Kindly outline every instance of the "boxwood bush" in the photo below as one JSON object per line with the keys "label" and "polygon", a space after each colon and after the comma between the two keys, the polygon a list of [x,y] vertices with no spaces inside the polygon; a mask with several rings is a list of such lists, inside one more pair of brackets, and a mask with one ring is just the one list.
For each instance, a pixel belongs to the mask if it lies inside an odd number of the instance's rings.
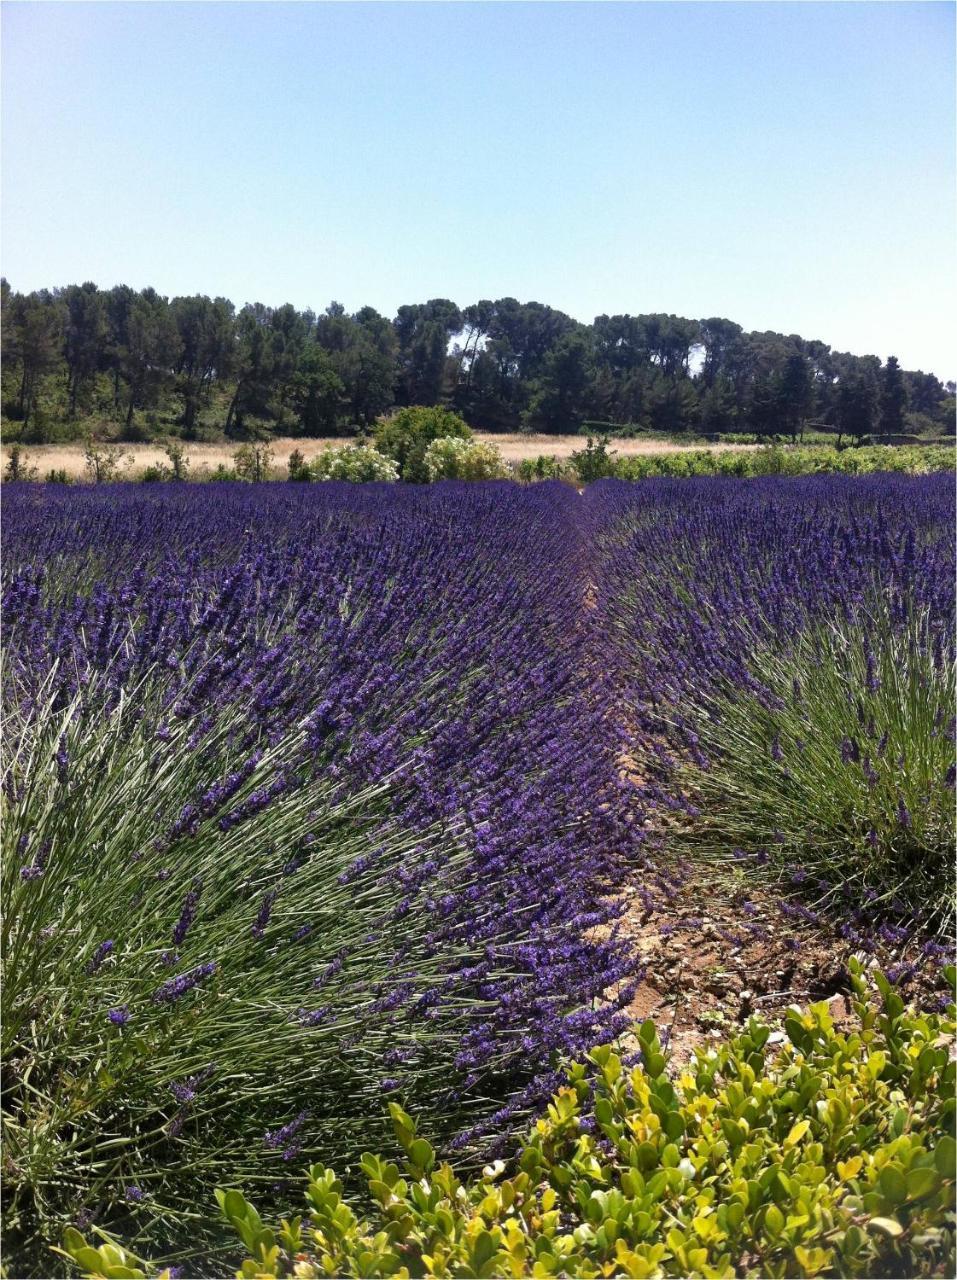
{"label": "boxwood bush", "polygon": [[[245,1247],[239,1277],[402,1276],[917,1276],[954,1274],[955,1103],[954,1004],[943,1015],[908,1012],[899,994],[880,974],[874,974],[879,1000],[854,961],[850,972],[856,1023],[851,1033],[837,1030],[825,1002],[787,1016],[783,1038],[753,1017],[740,1034],[718,1047],[698,1050],[693,1064],[673,1079],[653,1023],[638,1028],[639,1065],[631,1066],[607,1045],[592,1051],[589,1064],[575,1064],[509,1170],[500,1160],[465,1182],[446,1164],[436,1167],[435,1153],[398,1103],[389,1107],[404,1162],[366,1154],[361,1163],[371,1201],[362,1215],[345,1200],[343,1185],[331,1169],[311,1167],[306,1190],[307,1217],[294,1215],[275,1228],[264,1225],[255,1209],[236,1188],[217,1192],[218,1204]],[[95,1247],[71,1228],[64,1251],[90,1277],[136,1277],[148,1274],[133,1256],[111,1241]]]}

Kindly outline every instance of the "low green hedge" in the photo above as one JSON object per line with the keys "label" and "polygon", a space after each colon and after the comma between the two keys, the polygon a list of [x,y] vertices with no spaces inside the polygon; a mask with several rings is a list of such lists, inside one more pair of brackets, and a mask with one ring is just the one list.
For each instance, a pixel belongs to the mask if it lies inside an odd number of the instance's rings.
{"label": "low green hedge", "polygon": [[827,446],[787,447],[773,446],[752,450],[691,450],[679,453],[667,453],[615,458],[611,474],[623,479],[635,480],[658,476],[726,475],[744,477],[779,474],[788,476],[832,472],[856,474],[894,471],[915,474],[954,469],[957,453],[950,446],[865,446],[858,448],[839,449]]}
{"label": "low green hedge", "polygon": [[[698,1051],[694,1064],[673,1080],[652,1022],[637,1031],[643,1065],[628,1069],[609,1045],[593,1050],[589,1065],[575,1064],[509,1170],[500,1160],[466,1183],[442,1163],[398,1104],[389,1104],[405,1166],[370,1154],[361,1161],[371,1200],[367,1218],[349,1206],[334,1171],[313,1166],[306,1191],[309,1219],[296,1216],[270,1228],[237,1189],[217,1192],[220,1208],[248,1251],[239,1277],[404,1276],[925,1276],[954,1274],[955,1105],[954,1004],[942,1015],[913,1013],[881,975],[874,975],[880,1000],[851,963],[856,1029],[838,1033],[824,1003],[788,1016],[781,1045],[766,1024],[751,1018],[742,1033],[721,1046]],[[94,1248],[71,1230],[65,1252],[91,1277],[145,1276],[133,1257],[111,1242]]]}

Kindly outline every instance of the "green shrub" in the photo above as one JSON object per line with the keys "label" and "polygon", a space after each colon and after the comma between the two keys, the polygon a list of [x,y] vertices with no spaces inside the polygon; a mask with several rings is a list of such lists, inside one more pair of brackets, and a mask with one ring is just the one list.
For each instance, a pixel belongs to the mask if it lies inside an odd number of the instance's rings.
{"label": "green shrub", "polygon": [[120,479],[120,467],[132,461],[132,456],[116,446],[111,444],[98,443],[88,436],[84,451],[84,463],[89,481],[95,484],[113,482]]}
{"label": "green shrub", "polygon": [[5,481],[16,482],[32,482],[38,480],[38,467],[29,463],[27,453],[19,443],[14,443],[11,447],[3,477]]}
{"label": "green shrub", "polygon": [[720,443],[746,445],[753,445],[761,442],[761,438],[753,433],[741,432],[721,432],[720,437]]}
{"label": "green shrub", "polygon": [[[575,1064],[509,1171],[500,1160],[464,1183],[446,1163],[436,1168],[435,1152],[399,1105],[389,1105],[405,1165],[368,1153],[361,1159],[373,1210],[364,1218],[346,1202],[336,1173],[317,1164],[310,1171],[305,1203],[310,1223],[295,1215],[272,1229],[238,1190],[217,1191],[218,1204],[248,1253],[238,1277],[411,1276],[922,1276],[954,1274],[955,1107],[954,1004],[944,1016],[907,1012],[898,993],[877,973],[878,1004],[854,960],[850,972],[858,1024],[850,1034],[836,1031],[826,1003],[788,1014],[783,1045],[774,1050],[770,1027],[752,1017],[741,1033],[718,1047],[698,1050],[693,1065],[672,1080],[654,1025],[648,1020],[637,1030],[643,1065],[629,1070],[608,1045],[592,1051],[590,1065]],[[64,1241],[69,1256],[90,1276],[143,1276],[134,1258],[110,1242],[95,1250],[73,1230]]]}
{"label": "green shrub", "polygon": [[569,465],[554,455],[539,455],[533,459],[525,459],[520,462],[518,468],[518,475],[520,480],[525,483],[542,480],[567,478],[570,471]]}
{"label": "green shrub", "polygon": [[617,459],[616,451],[608,451],[608,437],[595,438],[588,436],[586,449],[573,452],[570,456],[570,463],[582,484],[588,483],[618,474],[619,463]]}
{"label": "green shrub", "polygon": [[411,406],[377,422],[374,433],[374,442],[377,449],[396,463],[402,480],[420,483],[427,482],[429,478],[424,459],[427,448],[435,440],[452,437],[467,440],[472,438],[472,432],[463,419],[451,411],[435,406]]}
{"label": "green shrub", "polygon": [[453,437],[444,437],[430,443],[424,455],[424,466],[429,481],[452,479],[474,481],[501,478],[508,474],[500,452],[493,444]]}
{"label": "green shrub", "polygon": [[239,446],[233,454],[233,460],[236,478],[249,483],[260,483],[269,479],[273,452],[267,443],[254,441]]}
{"label": "green shrub", "polygon": [[190,463],[184,444],[176,438],[170,437],[163,444],[163,451],[169,463],[167,470],[168,478],[174,481],[184,481],[189,477]]}
{"label": "green shrub", "polygon": [[208,478],[209,482],[234,482],[239,478],[234,470],[227,467],[224,463],[219,463],[215,469],[209,473]]}
{"label": "green shrub", "polygon": [[72,483],[72,478],[64,468],[54,469],[49,470],[44,478],[46,483],[67,485]]}
{"label": "green shrub", "polygon": [[615,459],[612,469],[602,472],[622,479],[635,480],[661,476],[674,477],[722,475],[748,477],[777,474],[794,475],[834,472],[861,474],[879,471],[894,471],[916,474],[952,469],[957,458],[954,449],[948,446],[869,446],[841,449],[828,445],[790,446],[771,444],[757,449],[736,451],[688,450],[678,453],[649,454]]}
{"label": "green shrub", "polygon": [[371,482],[395,482],[398,478],[398,466],[394,461],[369,445],[352,445],[339,448],[330,448],[323,451],[311,464],[311,474],[317,480],[336,480],[360,483]]}
{"label": "green shrub", "polygon": [[288,459],[288,477],[291,482],[308,482],[312,480],[312,472],[304,456],[300,450],[296,449],[291,452]]}

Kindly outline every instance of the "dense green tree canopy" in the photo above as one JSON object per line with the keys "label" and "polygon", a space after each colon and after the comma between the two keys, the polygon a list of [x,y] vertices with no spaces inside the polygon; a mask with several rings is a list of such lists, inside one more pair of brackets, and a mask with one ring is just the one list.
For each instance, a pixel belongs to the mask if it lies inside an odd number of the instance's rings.
{"label": "dense green tree canopy", "polygon": [[902,371],[897,360],[840,353],[821,340],[769,332],[747,332],[732,320],[714,316],[698,320],[665,313],[601,315],[587,325],[537,300],[483,299],[464,307],[445,297],[401,306],[392,320],[367,306],[352,314],[336,301],[320,312],[250,302],[237,310],[229,300],[198,295],[166,299],[152,289],[137,291],[123,284],[103,291],[92,282],[20,295],[3,282],[3,408],[7,437],[39,442],[95,432],[133,439],[174,432],[190,438],[348,435],[370,430],[381,416],[404,406],[434,406],[459,414],[474,430],[576,432],[585,424],[680,434],[742,431],[797,437],[810,425],[858,438],[873,433],[952,432],[954,390],[926,371]]}

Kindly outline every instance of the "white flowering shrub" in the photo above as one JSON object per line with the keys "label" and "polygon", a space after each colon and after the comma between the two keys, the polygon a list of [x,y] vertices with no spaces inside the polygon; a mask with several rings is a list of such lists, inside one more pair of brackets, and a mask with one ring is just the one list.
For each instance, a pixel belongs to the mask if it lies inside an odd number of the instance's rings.
{"label": "white flowering shrub", "polygon": [[339,448],[325,449],[310,465],[315,480],[339,480],[359,483],[377,481],[393,482],[398,480],[399,472],[396,462],[380,453],[376,448],[366,445],[352,445]]}
{"label": "white flowering shrub", "polygon": [[429,481],[445,479],[470,480],[485,480],[505,477],[509,473],[499,450],[491,444],[451,437],[443,437],[432,442],[425,451],[424,462]]}

